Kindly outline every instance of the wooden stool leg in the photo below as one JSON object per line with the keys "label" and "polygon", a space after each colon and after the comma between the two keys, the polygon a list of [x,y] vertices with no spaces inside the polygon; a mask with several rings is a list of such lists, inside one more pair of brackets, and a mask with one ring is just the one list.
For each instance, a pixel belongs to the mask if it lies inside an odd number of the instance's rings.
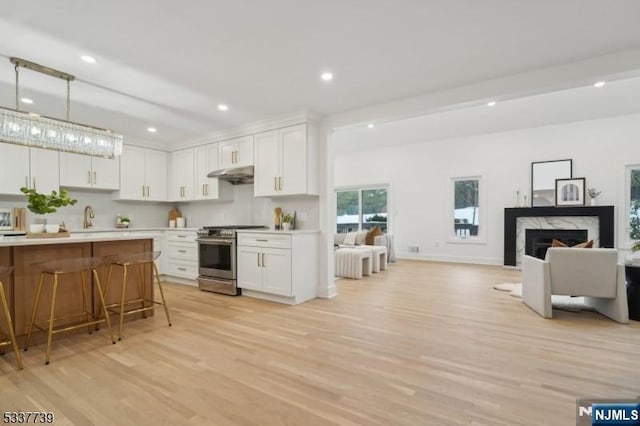
{"label": "wooden stool leg", "polygon": [[169,326],[173,325],[172,324],[170,318],[168,307],[165,299],[162,285],[160,279],[157,267],[155,263],[156,262],[152,262],[153,266],[154,274],[156,278],[160,292],[163,306],[164,308],[168,323]]}
{"label": "wooden stool leg", "polygon": [[50,360],[51,347],[53,332],[54,321],[55,315],[55,307],[56,297],[58,282],[58,274],[54,274],[54,279],[52,293],[51,308],[48,333],[47,344],[46,356],[45,365],[48,365]]}
{"label": "wooden stool leg", "polygon": [[143,318],[147,318],[146,312],[144,309],[146,307],[145,300],[145,293],[143,276],[143,272],[144,264],[139,264],[137,268],[136,267],[137,273],[138,285],[139,289],[139,293],[142,300],[142,304],[141,308],[143,309],[142,311]]}
{"label": "wooden stool leg", "polygon": [[107,312],[105,301],[97,271],[93,268],[93,273],[94,275],[99,296],[101,305],[101,310],[104,310],[105,314],[105,319],[110,335],[112,343],[113,344],[117,343],[115,341],[108,311]]}
{"label": "wooden stool leg", "polygon": [[[4,337],[2,331],[2,327],[0,327],[0,342],[4,341]],[[0,346],[0,356],[3,356],[5,354],[4,347],[5,346]]]}
{"label": "wooden stool leg", "polygon": [[31,319],[27,335],[25,340],[24,351],[28,350],[30,344],[32,332],[36,317],[39,304],[40,297],[44,279],[44,273],[41,273],[40,276],[39,283],[37,288],[33,306]]}
{"label": "wooden stool leg", "polygon": [[122,281],[121,293],[120,310],[119,321],[120,319],[119,326],[119,333],[118,340],[122,339],[123,330],[124,316],[125,294],[126,290],[127,274],[127,269],[128,269],[126,265],[122,265],[123,270]]}
{"label": "wooden stool leg", "polygon": [[2,304],[2,308],[6,321],[8,327],[10,340],[16,356],[16,360],[18,369],[23,369],[23,365],[21,356],[18,347],[13,327],[12,318],[11,318],[2,282],[0,282],[0,300]]}
{"label": "wooden stool leg", "polygon": [[[81,284],[83,297],[84,307],[85,319],[87,323],[91,322],[90,314],[89,309],[89,304],[87,294],[86,282],[85,275],[85,271],[80,271],[81,277]],[[88,333],[91,334],[92,332],[92,328],[90,323],[88,326],[87,324],[88,329]]]}

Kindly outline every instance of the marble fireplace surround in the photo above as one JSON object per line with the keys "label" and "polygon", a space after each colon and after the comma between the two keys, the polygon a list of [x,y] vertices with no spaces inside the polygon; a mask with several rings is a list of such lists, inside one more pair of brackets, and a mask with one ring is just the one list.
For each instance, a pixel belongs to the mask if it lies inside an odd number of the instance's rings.
{"label": "marble fireplace surround", "polygon": [[504,220],[504,266],[516,266],[520,264],[525,248],[525,237],[526,229],[587,229],[589,239],[594,239],[595,246],[614,248],[614,206],[590,206],[588,207],[546,207],[524,208],[506,208]]}

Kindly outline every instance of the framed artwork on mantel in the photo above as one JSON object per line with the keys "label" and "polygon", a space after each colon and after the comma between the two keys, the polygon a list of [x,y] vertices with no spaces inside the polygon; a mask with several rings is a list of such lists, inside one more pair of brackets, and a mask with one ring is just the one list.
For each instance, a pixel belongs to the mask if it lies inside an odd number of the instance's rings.
{"label": "framed artwork on mantel", "polygon": [[557,179],[555,184],[556,200],[556,206],[585,206],[585,178],[571,178],[569,179]]}
{"label": "framed artwork on mantel", "polygon": [[572,159],[558,160],[538,162],[533,162],[531,170],[531,207],[553,206],[558,205],[556,202],[556,179],[567,179],[572,178]]}

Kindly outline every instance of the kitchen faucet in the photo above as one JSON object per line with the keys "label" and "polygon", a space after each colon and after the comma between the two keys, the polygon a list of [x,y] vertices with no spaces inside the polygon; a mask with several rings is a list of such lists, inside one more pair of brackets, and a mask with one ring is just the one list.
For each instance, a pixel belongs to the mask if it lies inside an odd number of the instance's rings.
{"label": "kitchen faucet", "polygon": [[87,205],[84,210],[83,230],[84,229],[86,229],[92,226],[92,224],[91,219],[94,218],[94,213],[93,208],[89,205]]}

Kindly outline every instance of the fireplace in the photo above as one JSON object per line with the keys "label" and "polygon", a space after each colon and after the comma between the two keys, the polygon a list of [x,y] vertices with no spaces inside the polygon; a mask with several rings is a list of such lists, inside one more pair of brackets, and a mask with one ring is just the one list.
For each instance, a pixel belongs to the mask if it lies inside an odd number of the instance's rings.
{"label": "fireplace", "polygon": [[504,208],[504,266],[517,266],[520,262],[521,257],[525,254],[525,229],[570,229],[575,230],[588,229],[589,239],[593,239],[596,247],[614,248],[614,226],[615,208],[611,206],[583,206],[578,207],[544,207]]}
{"label": "fireplace", "polygon": [[551,246],[554,239],[560,241],[568,246],[572,246],[588,240],[588,230],[578,229],[527,229],[525,235],[525,254],[536,257],[541,259],[545,258],[547,249]]}

